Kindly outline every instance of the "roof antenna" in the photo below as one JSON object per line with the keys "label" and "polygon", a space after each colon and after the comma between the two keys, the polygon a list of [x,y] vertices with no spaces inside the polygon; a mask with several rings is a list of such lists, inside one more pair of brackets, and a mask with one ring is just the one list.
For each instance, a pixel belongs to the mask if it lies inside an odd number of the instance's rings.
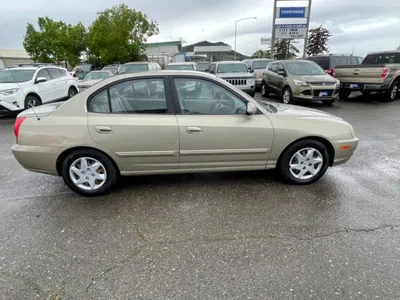
{"label": "roof antenna", "polygon": [[[5,61],[4,57],[1,56],[1,54],[0,54],[0,58],[3,59],[3,62],[5,66],[8,70],[13,78],[15,82],[18,86],[19,89],[25,97],[26,99],[26,96],[19,83],[16,79],[12,71],[7,65],[6,61]],[[40,121],[40,119],[37,114],[33,107],[35,107],[30,103],[27,105],[31,108],[35,115],[38,121]]]}

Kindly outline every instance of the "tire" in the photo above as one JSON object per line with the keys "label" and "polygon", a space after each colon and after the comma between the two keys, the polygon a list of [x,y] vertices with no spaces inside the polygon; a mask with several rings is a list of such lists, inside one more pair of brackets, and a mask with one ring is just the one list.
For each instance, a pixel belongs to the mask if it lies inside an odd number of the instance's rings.
{"label": "tire", "polygon": [[400,83],[397,81],[395,81],[391,86],[388,91],[385,92],[383,100],[386,102],[392,102],[397,98],[399,93]]}
{"label": "tire", "polygon": [[68,99],[72,98],[74,96],[78,93],[77,89],[74,87],[70,87],[68,91]]}
{"label": "tire", "polygon": [[25,100],[24,106],[26,110],[27,109],[31,107],[31,105],[32,103],[34,107],[38,106],[42,104],[41,100],[36,96],[32,95],[28,95]]}
{"label": "tire", "polygon": [[[324,175],[328,168],[330,159],[327,147],[321,142],[313,140],[303,140],[294,144],[287,149],[285,151],[280,158],[277,166],[278,170],[285,181],[291,184],[304,185],[313,183],[318,180]],[[297,159],[296,154],[301,151],[301,160]],[[314,155],[307,158],[306,154],[310,154],[309,149]],[[313,176],[310,171],[312,167],[316,171]],[[303,178],[295,176],[301,176],[301,172],[305,172]],[[320,164],[317,161],[317,156],[321,160]],[[296,167],[290,167],[291,164]]]}
{"label": "tire", "polygon": [[339,94],[339,98],[344,100],[348,99],[349,95],[350,97],[351,91],[350,89],[340,89]]}
{"label": "tire", "polygon": [[268,87],[266,83],[267,82],[262,82],[261,91],[261,96],[266,98],[267,97],[269,96]]}
{"label": "tire", "polygon": [[292,92],[290,88],[291,87],[287,87],[283,90],[282,95],[282,102],[285,104],[292,104],[293,102]]}
{"label": "tire", "polygon": [[[95,150],[87,149],[73,151],[65,158],[62,164],[62,176],[66,184],[70,189],[79,194],[85,196],[98,196],[109,192],[115,184],[117,182],[118,176],[117,170],[112,161],[105,155]],[[87,161],[87,170],[81,171],[82,165],[80,162],[82,158]],[[89,167],[94,165],[90,163],[93,162],[100,163],[100,166],[95,169]],[[83,183],[79,185],[79,181],[82,177]],[[71,166],[75,166],[75,171],[72,170]],[[94,188],[91,185],[93,182]],[[73,177],[75,181],[74,184]]]}
{"label": "tire", "polygon": [[337,100],[328,100],[321,102],[326,106],[332,106],[335,102]]}

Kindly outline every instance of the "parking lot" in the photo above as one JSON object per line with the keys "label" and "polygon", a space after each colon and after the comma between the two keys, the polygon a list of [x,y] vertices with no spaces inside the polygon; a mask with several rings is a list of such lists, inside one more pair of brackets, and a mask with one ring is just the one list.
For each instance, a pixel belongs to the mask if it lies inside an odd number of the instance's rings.
{"label": "parking lot", "polygon": [[[293,186],[282,183],[273,171],[163,176],[133,177],[124,179],[113,193],[99,198],[83,198],[71,192],[60,178],[27,172],[16,162],[10,150],[13,143],[13,118],[0,118],[0,285],[0,299],[400,299],[400,137],[400,101],[385,103],[373,96],[369,100],[354,94],[349,100],[336,102],[331,108],[316,103],[307,105],[340,116],[353,125],[360,140],[359,149],[347,164],[330,169],[319,182],[308,186]],[[271,98],[271,102],[279,102],[278,98]],[[258,92],[255,99],[263,100]]]}

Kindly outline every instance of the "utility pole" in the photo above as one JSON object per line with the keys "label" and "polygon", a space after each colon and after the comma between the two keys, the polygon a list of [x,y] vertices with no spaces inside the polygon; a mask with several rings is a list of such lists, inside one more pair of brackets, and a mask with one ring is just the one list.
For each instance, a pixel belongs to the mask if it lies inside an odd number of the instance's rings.
{"label": "utility pole", "polygon": [[275,56],[274,51],[275,37],[275,32],[276,18],[276,14],[277,4],[278,0],[274,0],[273,18],[272,32],[271,39],[271,53],[274,60]]}

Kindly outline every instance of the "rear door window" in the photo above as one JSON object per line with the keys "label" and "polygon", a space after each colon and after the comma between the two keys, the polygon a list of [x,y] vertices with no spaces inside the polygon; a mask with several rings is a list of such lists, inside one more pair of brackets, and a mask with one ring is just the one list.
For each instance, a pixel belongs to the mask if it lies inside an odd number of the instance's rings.
{"label": "rear door window", "polygon": [[46,70],[48,69],[41,69],[38,73],[37,78],[42,77],[47,79],[47,81],[51,80],[52,79],[48,71]]}
{"label": "rear door window", "polygon": [[53,68],[49,68],[47,69],[52,79],[57,79],[61,77],[62,77],[62,73],[58,71],[60,70]]}

